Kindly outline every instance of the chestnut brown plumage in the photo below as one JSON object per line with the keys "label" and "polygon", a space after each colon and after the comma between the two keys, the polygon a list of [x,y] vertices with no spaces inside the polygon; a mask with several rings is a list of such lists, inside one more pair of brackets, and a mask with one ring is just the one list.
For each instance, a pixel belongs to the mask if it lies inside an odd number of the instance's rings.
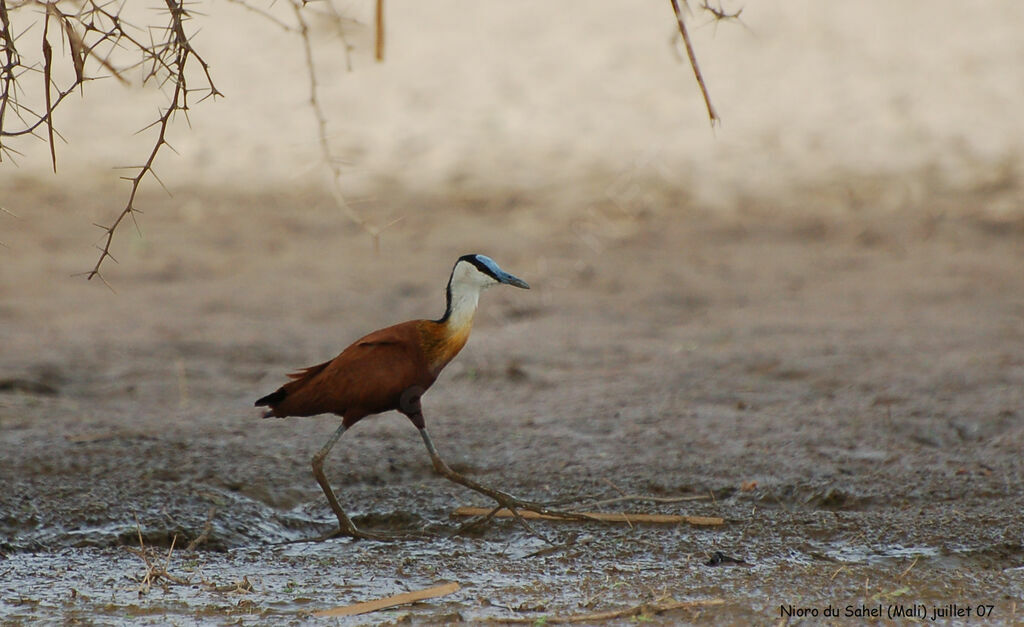
{"label": "chestnut brown plumage", "polygon": [[292,380],[273,393],[256,401],[257,406],[269,406],[266,417],[311,416],[328,413],[341,416],[346,427],[350,427],[366,416],[400,408],[402,393],[416,386],[424,391],[431,386],[442,368],[462,348],[460,343],[450,355],[442,355],[430,348],[439,345],[449,332],[442,323],[417,319],[376,331],[355,342],[332,360],[288,375]]}
{"label": "chestnut brown plumage", "polygon": [[392,410],[405,414],[418,429],[437,472],[449,479],[491,497],[505,507],[548,512],[542,505],[522,500],[475,482],[450,469],[439,456],[426,429],[420,399],[434,382],[441,371],[458,353],[468,340],[480,292],[499,283],[529,289],[524,281],[500,269],[494,261],[484,255],[465,255],[455,262],[447,287],[446,313],[438,320],[412,320],[376,331],[355,342],[330,361],[303,369],[289,376],[292,380],[274,392],[257,400],[255,405],[269,407],[263,417],[309,416],[332,413],[342,417],[342,423],[312,460],[313,473],[339,521],[338,533],[360,538],[379,537],[357,529],[340,505],[323,471],[323,461],[344,432],[365,417]]}

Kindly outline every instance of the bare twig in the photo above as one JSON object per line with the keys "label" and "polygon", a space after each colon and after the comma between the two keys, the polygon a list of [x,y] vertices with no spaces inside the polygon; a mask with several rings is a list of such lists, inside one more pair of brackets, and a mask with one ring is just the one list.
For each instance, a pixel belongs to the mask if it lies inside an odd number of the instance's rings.
{"label": "bare twig", "polygon": [[558,545],[547,536],[540,532],[526,520],[532,516],[525,516],[519,509],[513,508],[509,509],[501,508],[495,511],[487,513],[485,519],[489,520],[495,517],[505,517],[510,515],[531,535],[545,542],[552,547]]}
{"label": "bare twig", "polygon": [[196,538],[192,540],[186,548],[186,551],[192,552],[200,545],[208,540],[212,532],[212,522],[217,510],[212,505],[209,509],[207,518],[202,531]]}
{"label": "bare twig", "polygon": [[322,159],[329,172],[330,188],[336,204],[349,219],[372,237],[375,249],[379,249],[381,229],[370,224],[347,201],[341,187],[342,170],[332,152],[327,131],[327,119],[318,95],[318,81],[315,61],[312,48],[309,26],[302,11],[303,4],[301,0],[293,0],[292,4],[299,28],[309,79],[309,103],[313,111],[317,126]]}
{"label": "bare twig", "polygon": [[712,15],[715,21],[730,20],[738,20],[742,13],[743,9],[742,7],[734,12],[727,12],[720,4],[716,7],[710,5],[707,0],[702,1],[701,8]]}
{"label": "bare twig", "polygon": [[144,542],[138,518],[136,517],[137,532],[140,548],[125,547],[128,551],[140,557],[146,567],[146,571],[140,583],[138,592],[141,597],[149,592],[153,584],[162,579],[178,585],[191,585],[188,580],[171,575],[168,570],[177,536],[173,537],[162,567],[155,564],[151,558]]}
{"label": "bare twig", "polygon": [[[8,0],[0,0],[0,53],[4,56],[0,69],[0,155],[13,149],[3,138],[14,138],[31,134],[43,124],[51,125],[54,112],[69,94],[92,78],[87,75],[86,60],[92,58],[110,74],[123,83],[127,83],[122,72],[109,59],[115,51],[137,53],[142,63],[160,54],[158,49],[135,40],[128,32],[129,24],[121,19],[119,14],[107,10],[107,3],[100,0],[87,0],[76,7],[75,13],[65,13],[57,6],[59,1],[26,0],[8,6]],[[11,14],[15,10],[26,10],[30,7],[42,7],[44,14],[44,39],[41,46],[43,61],[42,67],[25,60],[19,52]],[[75,78],[67,87],[61,88],[57,86],[53,77],[54,59],[48,36],[48,29],[51,18],[58,21],[69,44],[69,55]],[[28,104],[18,100],[19,86],[18,79],[26,73],[40,71],[44,74],[44,109],[38,113]],[[20,127],[12,128],[6,113],[14,113],[22,123]]]}
{"label": "bare twig", "polygon": [[[136,176],[122,178],[130,182],[130,192],[126,205],[111,225],[99,227],[104,230],[103,242],[100,255],[92,270],[85,274],[87,279],[97,277],[110,287],[99,271],[106,258],[113,259],[110,250],[115,232],[124,219],[131,216],[133,220],[138,212],[135,203],[139,188],[147,173],[160,182],[153,169],[156,158],[162,148],[167,144],[167,131],[171,120],[177,111],[188,112],[188,95],[194,90],[188,88],[186,72],[190,59],[194,59],[201,67],[206,78],[205,97],[222,95],[213,83],[208,64],[193,48],[184,28],[184,23],[189,17],[182,0],[164,0],[170,16],[170,22],[166,29],[168,40],[158,48],[154,47],[152,75],[157,76],[161,67],[170,71],[164,80],[173,82],[173,89],[170,101],[153,124],[157,129],[157,136],[146,162],[138,168]],[[167,62],[168,54],[173,60]]]}
{"label": "bare twig", "polygon": [[472,519],[460,525],[456,531],[456,533],[464,533],[477,530],[483,527],[486,523],[490,522],[503,507],[499,504],[483,516]]}
{"label": "bare twig", "polygon": [[342,15],[338,10],[333,1],[326,4],[328,10],[326,14],[323,14],[333,27],[340,41],[345,52],[346,68],[350,73],[353,69],[353,63],[352,54],[354,47],[349,41],[345,30],[346,25],[355,21]]}
{"label": "bare twig", "polygon": [[724,524],[724,519],[717,517],[660,514],[591,512],[569,512],[564,516],[541,513],[529,510],[521,510],[516,514],[504,508],[492,513],[490,509],[477,507],[464,506],[457,508],[452,514],[456,516],[475,516],[488,515],[499,518],[505,518],[517,515],[522,519],[535,520],[585,521],[668,524],[686,523],[697,526],[718,526]]}
{"label": "bare twig", "polygon": [[[43,74],[44,78],[44,93],[46,108],[48,112],[52,111],[53,107],[51,95],[52,75],[52,48],[48,40],[48,31],[50,20],[50,12],[47,11],[44,21],[44,25],[42,39],[42,49],[44,60]],[[56,157],[52,116],[47,116],[47,124],[48,140],[51,156],[53,170],[56,174]]]}
{"label": "bare twig", "polygon": [[[134,167],[134,176],[122,177],[129,182],[128,200],[110,223],[100,227],[99,256],[92,269],[82,274],[88,279],[96,278],[110,286],[100,272],[107,260],[115,261],[111,249],[116,231],[129,216],[134,223],[138,214],[137,199],[142,182],[149,176],[163,186],[154,169],[157,156],[168,143],[169,126],[178,111],[188,116],[190,98],[204,99],[221,95],[213,81],[209,65],[193,46],[184,23],[191,17],[184,0],[163,0],[163,9],[170,18],[164,26],[138,29],[120,16],[125,5],[108,0],[0,0],[0,162],[21,156],[14,144],[20,138],[32,136],[47,142],[54,172],[57,166],[56,141],[62,138],[54,120],[55,113],[75,90],[83,90],[87,82],[109,75],[126,84],[127,71],[137,67],[144,71],[143,84],[151,81],[168,94],[170,100],[147,129],[154,128],[155,138],[146,160]],[[300,36],[309,78],[309,102],[314,114],[322,159],[329,175],[329,188],[336,204],[346,217],[371,236],[375,248],[379,248],[381,233],[392,224],[373,225],[347,201],[341,185],[342,169],[329,141],[327,117],[320,96],[308,18],[309,11],[330,20],[342,41],[349,67],[351,47],[345,37],[342,18],[330,0],[319,10],[307,8],[308,0],[288,0],[295,13],[294,26],[248,0],[229,0]],[[678,0],[671,0],[679,31],[713,126],[720,122],[698,64]],[[16,18],[18,13],[31,15],[33,21],[42,13],[42,34],[36,59],[22,54],[23,36],[33,27]],[[375,0],[375,57],[379,61],[385,57],[385,0]],[[731,12],[702,0],[701,8],[716,20],[738,19],[742,10]],[[55,55],[51,35],[67,43],[64,66],[59,52]],[[189,87],[189,77],[201,70],[201,87]],[[42,90],[34,76],[41,75]]]}
{"label": "bare twig", "polygon": [[[63,13],[55,2],[46,3],[46,12],[56,17],[60,22],[68,40],[77,83],[86,82],[85,63],[87,58],[92,57],[107,71],[120,82],[124,85],[129,85],[129,81],[124,77],[122,72],[110,62],[108,57],[97,53],[97,44],[88,45],[75,28],[74,23],[78,20],[77,16]],[[96,30],[91,22],[84,26],[85,31]],[[112,35],[105,32],[99,41],[109,39]]]}
{"label": "bare twig", "polygon": [[914,567],[918,563],[920,556],[915,556],[913,560],[909,566],[903,571],[900,574],[897,578],[897,581],[901,581]]}
{"label": "bare twig", "polygon": [[556,504],[565,505],[576,503],[581,507],[596,507],[624,502],[641,501],[666,504],[714,499],[712,494],[704,494],[677,496],[658,496],[642,494],[628,494],[618,486],[606,478],[602,480],[619,494],[619,497],[603,498],[598,495],[583,495],[561,500]]}
{"label": "bare twig", "polygon": [[[627,494],[621,489],[613,482],[609,478],[604,478],[605,483],[606,483],[611,487],[623,497]],[[634,527],[631,521],[627,517],[626,522],[632,530]]]}
{"label": "bare twig", "polygon": [[384,25],[384,0],[376,0],[375,15],[375,58],[379,62],[384,61],[385,32]]}
{"label": "bare twig", "polygon": [[[558,545],[527,522],[526,518],[516,508],[508,509],[499,504],[488,511],[482,508],[469,508],[477,511],[473,514],[464,514],[476,517],[460,525],[455,533],[465,533],[469,531],[474,531],[481,528],[496,517],[514,517],[519,524],[525,529],[527,533],[545,542],[552,547]],[[456,515],[460,515],[457,510]]]}
{"label": "bare twig", "polygon": [[[250,4],[244,0],[226,0],[229,2],[240,6],[247,10],[260,16],[284,30],[288,32],[298,32],[297,28],[287,23],[280,19],[272,13],[264,9]],[[333,3],[329,4],[333,7]]]}
{"label": "bare twig", "polygon": [[607,478],[601,479],[614,490],[622,496],[626,496],[626,493],[613,482]]}
{"label": "bare twig", "polygon": [[[18,153],[10,144],[22,136],[35,136],[44,127],[53,170],[57,169],[56,139],[62,138],[54,123],[54,114],[69,95],[95,78],[106,74],[127,85],[126,70],[136,67],[148,68],[142,82],[154,81],[160,88],[169,87],[170,101],[148,128],[156,127],[156,137],[148,157],[133,176],[125,177],[130,183],[129,197],[124,207],[110,225],[103,226],[99,258],[91,271],[82,274],[88,279],[96,277],[109,286],[99,271],[105,261],[112,260],[111,247],[116,230],[129,215],[135,221],[137,195],[142,181],[149,175],[162,185],[153,168],[157,156],[164,146],[168,146],[167,135],[170,122],[178,111],[188,114],[190,96],[201,94],[200,100],[220,94],[213,82],[209,66],[192,45],[183,23],[191,17],[182,0],[162,0],[169,19],[165,27],[149,29],[151,39],[148,43],[132,35],[137,28],[123,19],[120,12],[123,7],[104,0],[0,0],[0,161]],[[32,61],[21,54],[12,16],[16,12],[28,13],[29,8],[42,11],[41,61]],[[69,80],[60,78],[61,59],[54,51],[51,36],[51,22],[68,45],[65,56],[74,76]],[[205,84],[198,89],[188,86],[188,76],[195,65],[200,67]],[[26,92],[23,77],[36,73],[42,76],[42,89]],[[97,76],[90,75],[90,66],[99,71]],[[33,98],[42,104],[33,106]],[[73,6],[70,11],[60,6]]]}
{"label": "bare twig", "polygon": [[218,585],[210,583],[203,583],[210,590],[216,592],[221,592],[247,594],[254,591],[254,587],[248,579],[246,574],[242,579],[232,584]]}
{"label": "bare twig", "polygon": [[10,17],[5,0],[0,0],[0,40],[2,44],[3,64],[0,68],[0,162],[3,161],[4,154],[9,150],[3,141],[6,117],[10,106],[13,102],[16,113],[17,107],[16,101],[13,101],[18,71],[21,66],[21,60],[16,47],[15,38],[11,28]]}
{"label": "bare twig", "polygon": [[381,599],[314,612],[312,616],[325,617],[334,617],[360,615],[432,598],[443,596],[454,593],[460,589],[460,584],[452,582],[425,589],[408,592]]}
{"label": "bare twig", "polygon": [[594,507],[626,502],[638,501],[642,501],[665,504],[703,500],[710,500],[712,497],[708,495],[693,495],[677,497],[659,497],[647,495],[632,494],[623,494],[623,496],[607,499],[587,502],[587,506]]}
{"label": "bare twig", "polygon": [[678,0],[670,0],[676,19],[679,31],[683,39],[689,60],[706,105],[712,127],[720,123],[720,119],[711,102],[710,96],[698,64],[697,59],[680,8]]}

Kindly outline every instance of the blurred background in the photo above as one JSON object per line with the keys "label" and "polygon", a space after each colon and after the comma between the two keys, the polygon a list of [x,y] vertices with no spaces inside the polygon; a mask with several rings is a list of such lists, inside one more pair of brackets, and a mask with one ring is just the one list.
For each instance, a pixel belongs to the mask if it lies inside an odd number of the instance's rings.
{"label": "blurred background", "polygon": [[[1010,1],[975,7],[962,2],[869,2],[838,6],[796,0],[780,6],[727,4],[728,10],[742,9],[741,22],[718,22],[694,5],[689,28],[714,103],[724,122],[712,131],[690,68],[683,55],[668,1],[567,3],[438,1],[427,4],[394,0],[386,4],[386,63],[373,62],[373,2],[335,2],[340,14],[354,20],[346,25],[350,56],[333,28],[310,7],[312,38],[331,141],[345,166],[345,188],[353,198],[366,200],[362,211],[383,221],[418,209],[390,205],[374,195],[383,183],[430,194],[491,188],[550,193],[576,203],[616,190],[622,176],[653,180],[686,191],[700,207],[733,212],[742,197],[778,197],[795,187],[838,185],[861,176],[902,180],[906,193],[920,193],[919,185],[961,188],[1020,172],[1024,44],[1016,28],[1024,8]],[[308,102],[308,78],[299,36],[233,2],[213,2],[195,7],[193,45],[211,65],[214,79],[225,98],[194,105],[190,111],[191,131],[179,117],[169,137],[179,155],[160,155],[157,171],[171,190],[194,188],[294,189],[323,183],[316,128]],[[108,79],[86,85],[85,97],[63,104],[55,121],[68,143],[58,147],[59,176],[50,176],[43,142],[20,141],[20,166],[0,169],[4,181],[31,176],[55,186],[100,184],[114,174],[111,168],[143,161],[153,138],[135,132],[149,124],[165,95]],[[296,22],[287,2],[265,8],[292,28]],[[161,23],[140,7],[139,23]]]}

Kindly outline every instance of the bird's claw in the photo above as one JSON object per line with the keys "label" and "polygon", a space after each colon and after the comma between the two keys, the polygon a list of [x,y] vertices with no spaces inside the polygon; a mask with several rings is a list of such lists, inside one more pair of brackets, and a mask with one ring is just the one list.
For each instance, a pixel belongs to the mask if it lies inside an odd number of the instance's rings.
{"label": "bird's claw", "polygon": [[541,515],[569,519],[581,519],[585,517],[579,513],[553,508],[547,504],[525,500],[506,494],[504,494],[505,498],[501,499],[494,498],[501,506],[513,512],[518,510],[534,512]]}

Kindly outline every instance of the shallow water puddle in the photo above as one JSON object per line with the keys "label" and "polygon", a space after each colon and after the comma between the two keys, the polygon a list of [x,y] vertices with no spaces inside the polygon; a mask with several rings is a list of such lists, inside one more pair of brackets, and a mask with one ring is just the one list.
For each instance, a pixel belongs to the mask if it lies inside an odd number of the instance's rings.
{"label": "shallow water puddle", "polygon": [[840,562],[867,564],[875,563],[886,560],[901,559],[934,558],[942,554],[939,548],[915,546],[907,547],[899,545],[861,546],[841,544],[825,550],[824,554]]}
{"label": "shallow water puddle", "polygon": [[[377,624],[409,617],[432,621],[533,620],[621,611],[644,612],[677,601],[695,601],[694,606],[680,606],[661,618],[686,621],[709,615],[725,622],[778,617],[779,606],[872,602],[910,597],[943,601],[953,580],[965,589],[990,590],[991,580],[1024,580],[1024,572],[977,572],[982,563],[971,550],[940,549],[922,544],[860,544],[819,532],[813,523],[823,515],[760,510],[753,515],[743,506],[720,501],[703,513],[722,514],[728,522],[718,527],[557,522],[536,522],[552,544],[530,535],[513,520],[493,521],[477,535],[453,535],[459,521],[442,519],[440,503],[426,503],[426,515],[379,508],[380,513],[355,517],[358,524],[372,530],[419,532],[419,537],[387,543],[333,539],[325,542],[273,543],[317,536],[331,528],[329,521],[315,515],[308,504],[282,512],[233,492],[218,493],[220,508],[209,522],[211,541],[192,552],[184,548],[202,527],[202,516],[193,521],[190,536],[175,538],[175,529],[156,511],[139,513],[139,524],[109,523],[70,530],[36,529],[17,535],[22,549],[0,560],[0,621],[72,620],[145,624],[227,620],[250,624],[303,622],[317,612],[453,582],[461,589],[448,595],[363,616],[331,618],[345,624]],[[23,552],[34,546],[59,547],[36,553]],[[140,530],[146,547],[144,561],[138,539]],[[966,564],[974,567],[968,576],[960,572]]]}

